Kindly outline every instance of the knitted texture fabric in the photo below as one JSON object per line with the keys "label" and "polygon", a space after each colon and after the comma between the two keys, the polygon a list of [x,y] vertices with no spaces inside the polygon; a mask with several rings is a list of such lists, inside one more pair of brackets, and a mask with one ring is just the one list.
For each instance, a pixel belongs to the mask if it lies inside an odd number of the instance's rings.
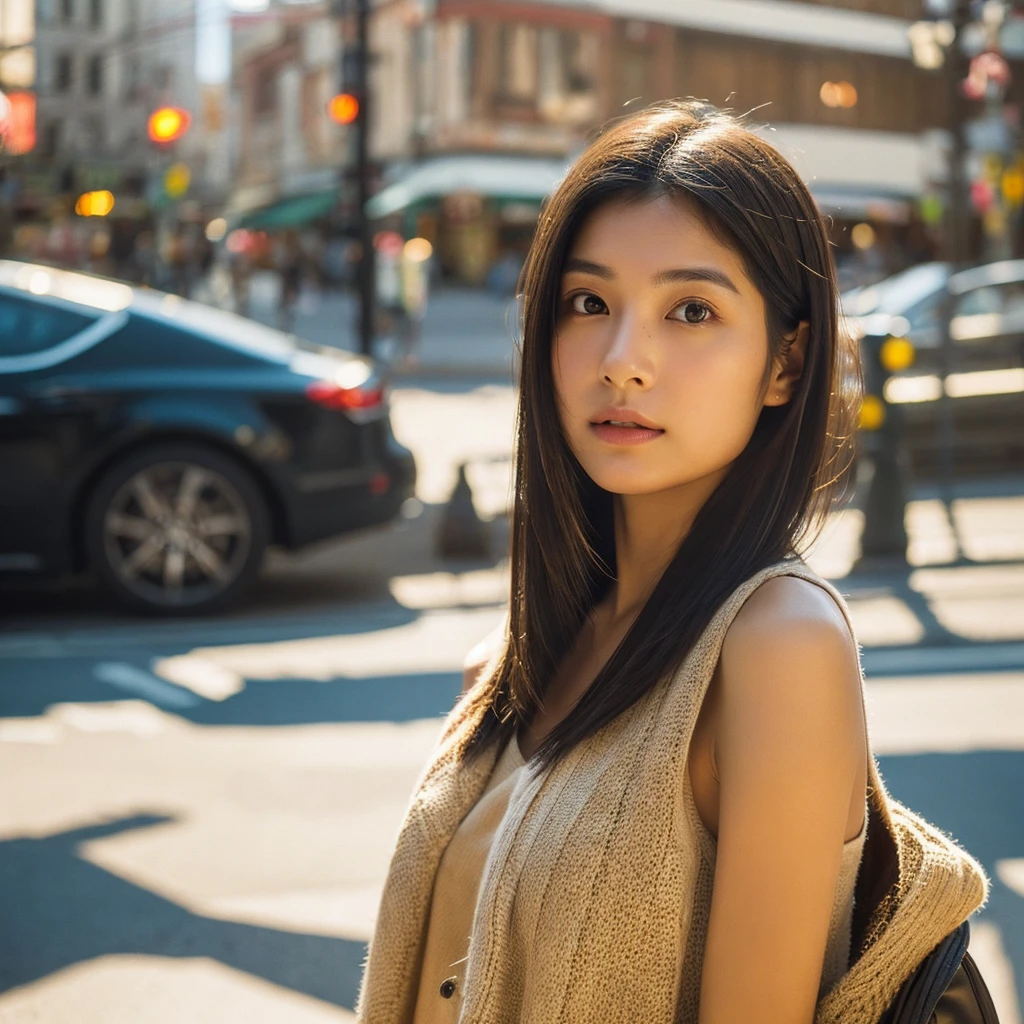
{"label": "knitted texture fabric", "polygon": [[[538,1024],[642,1021],[646,1024],[697,1024],[701,973],[714,876],[714,842],[699,818],[689,783],[687,756],[695,723],[729,626],[745,601],[767,578],[792,575],[824,587],[850,620],[841,595],[798,560],[788,560],[766,568],[746,581],[722,604],[678,671],[549,769],[520,773],[485,867],[473,923],[460,1021],[475,1024]],[[872,878],[858,880],[858,901],[870,900],[855,936],[849,969],[819,1001],[814,1024],[874,1024],[926,954],[985,902],[988,882],[980,866],[953,841],[888,796],[871,755],[868,784],[869,821],[864,860]],[[499,752],[497,747],[465,763],[459,755],[486,707],[482,681],[450,713],[440,742],[416,787],[397,840],[366,965],[357,1013],[360,1024],[408,1024],[413,1014],[433,882],[441,856],[463,817],[481,796]],[[881,878],[885,883],[876,895],[868,884]]]}

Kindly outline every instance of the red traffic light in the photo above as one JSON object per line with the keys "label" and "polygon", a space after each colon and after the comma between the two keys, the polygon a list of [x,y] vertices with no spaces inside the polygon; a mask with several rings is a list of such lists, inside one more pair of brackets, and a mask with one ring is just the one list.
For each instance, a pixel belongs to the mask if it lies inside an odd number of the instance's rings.
{"label": "red traffic light", "polygon": [[157,110],[149,117],[147,128],[148,135],[151,140],[158,143],[170,143],[182,137],[187,131],[191,122],[191,115],[183,109],[172,107],[165,107]]}
{"label": "red traffic light", "polygon": [[359,101],[355,96],[349,93],[343,93],[332,97],[328,104],[328,115],[336,124],[347,125],[355,121],[359,112]]}

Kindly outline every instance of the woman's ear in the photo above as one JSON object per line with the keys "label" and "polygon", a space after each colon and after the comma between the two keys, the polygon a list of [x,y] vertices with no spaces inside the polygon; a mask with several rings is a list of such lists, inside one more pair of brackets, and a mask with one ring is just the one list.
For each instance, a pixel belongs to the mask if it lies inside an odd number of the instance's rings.
{"label": "woman's ear", "polygon": [[793,396],[797,384],[802,376],[809,333],[809,322],[801,321],[793,332],[785,336],[783,349],[773,363],[773,370],[763,404],[767,406],[780,406],[789,402]]}

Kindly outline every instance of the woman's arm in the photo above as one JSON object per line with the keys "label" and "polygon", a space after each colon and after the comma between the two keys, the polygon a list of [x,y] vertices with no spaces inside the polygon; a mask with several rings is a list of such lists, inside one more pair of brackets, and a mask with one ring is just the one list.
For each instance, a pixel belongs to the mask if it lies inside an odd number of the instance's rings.
{"label": "woman's arm", "polygon": [[854,643],[838,608],[822,589],[794,577],[780,577],[768,581],[746,602],[726,636],[721,659],[721,708],[715,746],[720,798],[716,869],[702,980],[700,1024],[812,1024],[851,802],[861,760],[867,758],[859,668]]}

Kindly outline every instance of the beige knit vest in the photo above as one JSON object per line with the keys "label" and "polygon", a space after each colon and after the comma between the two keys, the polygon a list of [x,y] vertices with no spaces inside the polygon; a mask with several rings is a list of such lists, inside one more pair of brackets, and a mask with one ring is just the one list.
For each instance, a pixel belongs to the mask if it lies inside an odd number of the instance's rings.
{"label": "beige knit vest", "polygon": [[[694,806],[687,770],[687,753],[698,712],[718,661],[725,633],[745,600],[769,577],[791,574],[824,587],[850,620],[841,595],[798,560],[770,566],[743,583],[722,605],[678,671],[549,770],[521,772],[485,867],[473,926],[460,1021],[470,1024],[697,1023],[704,941],[711,904],[714,848]],[[887,795],[872,756],[869,769],[867,838],[856,892],[850,969],[818,1003],[815,1024],[875,1024],[911,971],[936,944],[985,902],[988,882],[980,866],[955,843]],[[363,1024],[407,1024],[412,1015],[433,882],[439,860],[457,826],[486,787],[498,749],[465,764],[458,755],[486,707],[483,679],[450,713],[439,745],[417,786],[398,837],[367,962],[356,1018]]]}

